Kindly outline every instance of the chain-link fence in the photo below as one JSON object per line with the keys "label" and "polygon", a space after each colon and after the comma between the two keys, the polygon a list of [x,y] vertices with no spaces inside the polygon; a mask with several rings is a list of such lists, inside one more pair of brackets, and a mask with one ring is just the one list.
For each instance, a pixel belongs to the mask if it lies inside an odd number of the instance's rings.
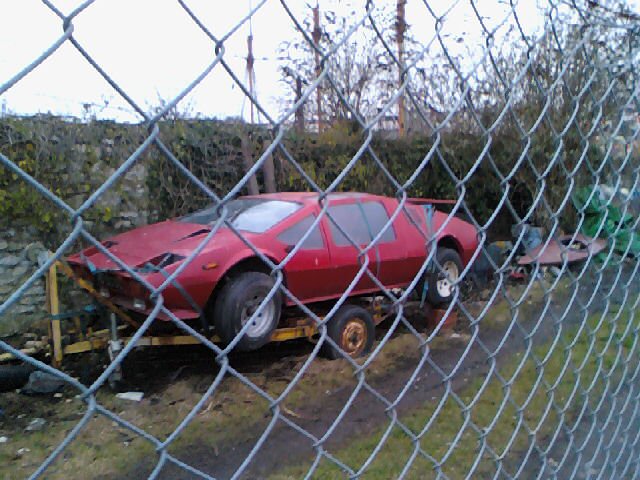
{"label": "chain-link fence", "polygon": [[[640,421],[637,303],[638,93],[637,73],[640,17],[622,1],[490,2],[372,2],[312,7],[281,1],[276,11],[293,32],[280,57],[283,81],[293,87],[292,101],[282,100],[278,116],[257,98],[253,85],[253,54],[247,57],[248,76],[244,81],[232,66],[226,48],[270,2],[257,0],[229,31],[217,31],[185,1],[177,2],[210,43],[208,66],[176,96],[149,114],[74,35],[74,24],[101,2],[87,1],[65,14],[52,2],[43,0],[64,30],[34,61],[1,84],[0,94],[17,87],[64,48],[72,47],[136,113],[147,134],[117,164],[106,180],[75,205],[26,166],[11,142],[0,153],[3,175],[57,211],[66,222],[53,226],[65,238],[49,248],[54,252],[0,304],[0,322],[59,260],[67,259],[79,274],[119,302],[99,277],[125,281],[130,303],[119,303],[136,328],[106,315],[98,321],[111,330],[108,367],[86,382],[5,340],[0,349],[63,381],[79,405],[62,427],[7,455],[7,475],[41,477],[304,478],[638,478]],[[241,178],[230,188],[215,186],[164,136],[178,108],[203,80],[220,71],[241,90],[257,119],[243,121]],[[97,238],[100,224],[86,217],[138,165],[149,160],[149,151],[172,173],[162,190],[183,181],[180,199],[191,194],[210,203],[207,209],[132,237]],[[167,366],[149,350],[136,351],[149,338],[171,338],[193,336],[207,351],[197,353],[214,370],[193,401],[164,402],[162,390],[144,399],[134,414],[104,390],[134,354],[146,376]],[[292,351],[262,346],[277,335],[311,338],[312,345],[295,343]],[[238,200],[238,195],[283,188],[310,192]],[[161,428],[146,414],[160,408],[170,420]],[[91,467],[102,454],[113,468],[108,475]],[[182,214],[196,209],[184,201]],[[357,188],[363,195],[339,194]],[[53,403],[53,411],[69,404]]]}

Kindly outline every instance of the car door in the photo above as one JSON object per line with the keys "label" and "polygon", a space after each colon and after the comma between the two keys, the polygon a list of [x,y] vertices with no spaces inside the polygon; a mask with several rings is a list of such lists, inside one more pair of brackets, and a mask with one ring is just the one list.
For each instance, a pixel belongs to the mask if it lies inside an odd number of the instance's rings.
{"label": "car door", "polygon": [[[370,243],[371,239],[361,206],[356,203],[355,199],[347,199],[330,205],[327,210],[327,218],[323,219],[330,238],[329,247],[334,274],[332,280],[334,296],[342,294],[357,275],[361,267],[358,256],[359,251],[352,241],[362,249]],[[365,271],[351,293],[366,290],[371,290],[375,288],[375,284]],[[368,269],[373,275],[377,275],[377,264],[375,252],[372,248],[368,253],[369,260]],[[346,237],[342,232],[343,230],[347,235]]]}
{"label": "car door", "polygon": [[395,218],[393,223],[387,226],[394,208],[397,204],[396,200],[390,201],[364,201],[360,204],[372,239],[381,234],[373,249],[377,266],[375,274],[383,285],[388,286],[404,284],[411,276],[410,267],[407,262],[407,226],[403,224],[404,219],[399,215]]}
{"label": "car door", "polygon": [[[284,268],[288,289],[300,300],[304,302],[322,298],[331,295],[332,265],[326,241],[319,223],[313,229],[296,253],[287,263]],[[289,253],[301,240],[306,232],[311,229],[316,216],[309,214],[300,219],[277,235],[276,240],[284,251],[283,257]]]}

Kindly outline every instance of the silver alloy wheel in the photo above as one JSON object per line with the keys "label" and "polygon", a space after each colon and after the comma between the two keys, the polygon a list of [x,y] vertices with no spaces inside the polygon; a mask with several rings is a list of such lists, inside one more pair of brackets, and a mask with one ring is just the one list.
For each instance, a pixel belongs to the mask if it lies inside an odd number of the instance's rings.
{"label": "silver alloy wheel", "polygon": [[442,270],[439,274],[436,284],[438,294],[443,298],[448,298],[453,295],[455,284],[459,277],[459,272],[458,267],[454,261],[448,260],[442,266]]}
{"label": "silver alloy wheel", "polygon": [[[275,314],[276,308],[273,297],[263,308],[260,312],[257,313],[251,321],[250,325],[245,332],[248,337],[257,338],[267,334],[273,325],[273,318]],[[241,313],[241,323],[243,328],[252,316],[257,310],[264,298],[262,295],[256,295],[246,302]]]}

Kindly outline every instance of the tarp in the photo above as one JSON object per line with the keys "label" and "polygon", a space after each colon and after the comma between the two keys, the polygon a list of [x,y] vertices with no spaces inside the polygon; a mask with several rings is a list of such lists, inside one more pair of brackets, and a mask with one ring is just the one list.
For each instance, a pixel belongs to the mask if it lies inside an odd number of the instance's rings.
{"label": "tarp", "polygon": [[629,255],[638,256],[640,252],[640,236],[634,229],[634,220],[632,215],[628,214],[623,215],[620,209],[611,202],[607,202],[602,196],[597,186],[579,188],[572,196],[572,200],[576,209],[583,212],[585,216],[580,231],[587,236],[605,238],[613,248],[614,252],[620,255]]}

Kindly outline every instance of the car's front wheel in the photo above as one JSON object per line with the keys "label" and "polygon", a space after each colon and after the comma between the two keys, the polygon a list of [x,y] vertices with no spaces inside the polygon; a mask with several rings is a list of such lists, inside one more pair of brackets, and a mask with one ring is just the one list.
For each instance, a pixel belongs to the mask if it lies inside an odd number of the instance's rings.
{"label": "car's front wheel", "polygon": [[281,295],[277,291],[266,303],[262,309],[258,309],[273,288],[274,282],[269,275],[259,272],[245,272],[231,279],[218,293],[213,311],[213,322],[217,334],[225,344],[231,343],[243,329],[249,323],[236,346],[237,350],[247,351],[259,348],[269,342],[273,333],[277,326],[281,311]]}

